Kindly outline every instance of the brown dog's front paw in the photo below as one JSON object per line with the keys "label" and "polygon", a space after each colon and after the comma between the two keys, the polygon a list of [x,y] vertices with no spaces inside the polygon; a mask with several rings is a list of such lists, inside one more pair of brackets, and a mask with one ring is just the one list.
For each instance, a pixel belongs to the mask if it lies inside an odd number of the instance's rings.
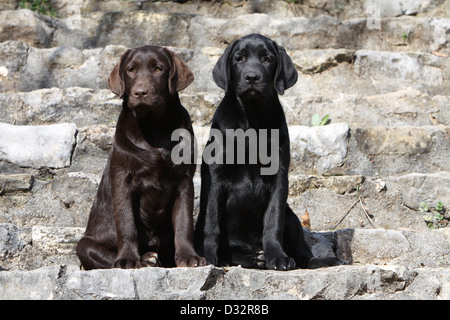
{"label": "brown dog's front paw", "polygon": [[182,258],[178,258],[176,261],[177,267],[194,267],[205,266],[207,265],[206,260],[205,258],[199,256],[189,255],[191,256],[186,256]]}
{"label": "brown dog's front paw", "polygon": [[131,269],[136,268],[142,268],[142,265],[140,261],[139,260],[121,259],[117,259],[113,264],[113,268]]}
{"label": "brown dog's front paw", "polygon": [[162,266],[158,258],[158,253],[154,252],[146,252],[148,253],[144,253],[141,258],[141,262],[144,267],[158,267]]}

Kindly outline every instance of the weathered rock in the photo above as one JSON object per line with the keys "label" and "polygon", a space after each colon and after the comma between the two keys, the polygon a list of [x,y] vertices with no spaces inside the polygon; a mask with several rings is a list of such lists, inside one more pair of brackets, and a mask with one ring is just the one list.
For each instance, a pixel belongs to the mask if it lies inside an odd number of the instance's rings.
{"label": "weathered rock", "polygon": [[0,94],[0,103],[4,106],[0,112],[0,121],[18,125],[37,125],[67,122],[75,123],[78,127],[82,127],[97,124],[115,124],[122,107],[122,101],[115,96],[109,89],[101,89],[97,90],[93,89],[76,87],[72,87],[63,89],[57,88],[35,90],[30,92],[12,93],[4,93]]}
{"label": "weathered rock", "polygon": [[403,53],[363,50],[357,50],[355,54],[354,70],[357,75],[361,77],[369,78],[381,88],[391,92],[409,87],[433,92],[433,89],[444,85],[448,85],[448,78],[444,75],[447,71],[441,69],[442,67],[447,68],[445,60],[435,55],[418,53]]}
{"label": "weathered rock", "polygon": [[[212,42],[218,45],[221,43],[229,43],[245,35],[252,33],[261,33],[274,40],[288,49],[353,47],[349,43],[354,40],[354,30],[347,25],[346,22],[342,23],[339,19],[324,15],[312,18],[296,17],[285,19],[279,19],[273,18],[266,14],[255,13],[250,15],[242,15],[229,20],[198,16],[192,17],[189,29],[189,34],[197,46],[210,46]],[[219,28],[222,30],[220,34],[213,32]],[[236,24],[241,27],[235,28]],[[199,33],[203,37],[198,37]]]}
{"label": "weathered rock", "polygon": [[[249,0],[245,1],[237,0],[231,0],[225,3],[221,2],[205,1],[200,5],[194,1],[160,0],[137,2],[126,2],[118,0],[104,1],[86,0],[75,2],[64,0],[52,0],[52,7],[63,16],[70,16],[82,13],[101,11],[105,12],[126,11],[135,11],[142,10],[160,13],[181,12],[221,18],[232,18],[238,15],[254,13],[265,13],[271,16],[282,18],[298,16],[300,14],[307,17],[312,17],[325,14],[339,17],[345,19],[360,17],[366,17],[371,15],[370,6],[375,5],[380,11],[381,17],[397,16],[407,14],[428,14],[432,16],[440,16],[429,12],[433,9],[440,9],[446,5],[439,0],[423,1],[412,0],[404,1],[385,1],[361,0],[348,2],[344,0],[338,0],[333,3],[323,0],[305,0],[299,3],[288,3],[282,0]],[[2,0],[0,4],[1,10],[12,10],[18,5],[7,0]]]}
{"label": "weathered rock", "polygon": [[49,46],[52,40],[55,29],[50,18],[33,12],[33,11],[26,9],[20,10],[4,10],[0,11],[0,42],[1,42],[13,39],[20,40],[31,46],[41,47],[45,47]]}
{"label": "weathered rock", "polygon": [[288,203],[300,218],[308,210],[312,230],[333,230],[345,228],[375,228],[398,229],[405,228],[418,231],[427,231],[428,228],[420,212],[412,210],[403,204],[402,194],[397,177],[390,177],[383,179],[360,176],[341,176],[321,177],[290,174],[290,178]]}
{"label": "weathered rock", "polygon": [[[415,275],[415,271],[399,267],[382,267],[368,266],[363,268],[351,267],[340,267],[328,269],[293,271],[282,273],[270,271],[260,271],[238,268],[230,268],[223,278],[219,279],[212,291],[214,299],[225,299],[226,293],[232,290],[234,294],[232,299],[290,299],[357,299],[373,293],[385,294],[403,290],[411,283]],[[386,284],[385,280],[392,281],[390,285],[381,290],[382,283]]]}
{"label": "weathered rock", "polygon": [[[18,255],[23,248],[26,244],[26,243],[22,238],[20,229],[14,225],[10,224],[0,224],[0,260],[2,261],[6,259],[10,259]],[[2,269],[0,265],[0,272]]]}
{"label": "weathered rock", "polygon": [[[373,11],[373,6],[368,3],[364,6],[360,3],[355,6],[362,11],[356,18],[349,14],[350,19],[346,19],[346,12],[333,8],[323,11],[327,3],[323,3],[317,7],[319,14],[313,16],[306,14],[293,17],[286,4],[282,3],[285,8],[283,17],[252,10],[257,13],[238,15],[233,14],[228,20],[198,15],[198,11],[189,13],[146,11],[117,11],[118,5],[113,12],[81,12],[82,5],[69,6],[64,13],[67,17],[50,19],[46,16],[38,15],[28,10],[10,11],[2,11],[5,17],[3,31],[0,36],[5,39],[16,39],[32,45],[45,46],[73,46],[79,48],[103,47],[109,44],[120,44],[130,47],[134,47],[148,44],[191,47],[198,47],[216,45],[221,46],[247,34],[256,32],[265,34],[290,49],[342,48],[353,49],[371,48],[378,50],[401,51],[431,51],[440,50],[447,53],[449,41],[445,35],[450,26],[448,19],[443,18],[406,16],[399,18],[383,18],[397,14],[385,13],[387,4],[377,5]],[[405,12],[413,12],[417,6],[413,4],[404,4],[407,8]],[[127,35],[122,32],[123,28],[127,28]],[[341,8],[346,7],[348,3],[342,3]],[[383,35],[379,36],[379,30],[383,30]],[[218,35],[214,29],[222,31]],[[336,13],[330,16],[330,10]],[[343,16],[343,21],[336,16]]]}
{"label": "weathered rock", "polygon": [[[346,123],[352,128],[382,126],[390,127],[409,126],[450,125],[449,96],[436,95],[432,96],[418,90],[407,88],[407,89],[385,94],[362,96],[355,94],[340,94],[336,96],[301,94],[287,91],[285,96],[280,97],[287,119],[288,125],[298,125],[309,126],[313,114],[330,115],[331,123]],[[56,88],[35,90],[30,92],[10,93],[0,93],[0,104],[4,105],[0,112],[0,121],[18,125],[37,125],[64,122],[73,122],[80,128],[95,125],[115,125],[122,106],[122,101],[108,89],[96,89],[73,87],[60,89]],[[217,86],[209,81],[209,86],[215,86],[214,92],[196,92],[188,88],[185,93],[180,93],[180,100],[188,111],[194,124],[198,126],[209,126],[214,113],[222,97],[221,93],[217,92]],[[193,85],[204,88],[201,82],[209,80],[205,79]],[[211,72],[204,74],[211,78]]]}
{"label": "weathered rock", "polygon": [[[174,46],[189,47],[189,42],[188,31],[190,15],[179,13],[161,14],[142,11],[135,12],[97,12],[77,17],[76,23],[68,23],[70,18],[59,20],[58,27],[54,34],[53,43],[54,46],[61,46],[70,45],[78,47],[103,47],[110,44],[123,45],[129,47],[135,47],[149,44],[165,46]],[[122,32],[126,27],[127,33]]]}
{"label": "weathered rock", "polygon": [[289,125],[310,125],[311,119],[314,114],[324,115],[328,114],[331,123],[348,123],[351,128],[382,126],[390,127],[409,126],[426,126],[439,124],[450,125],[449,97],[440,95],[431,96],[421,91],[410,88],[398,91],[373,95],[349,94],[327,95],[321,94],[317,95],[292,93],[294,94],[289,96],[289,91],[281,99]]}
{"label": "weathered rock", "polygon": [[430,207],[435,207],[438,202],[440,201],[445,204],[450,204],[450,172],[435,172],[437,173],[427,174],[413,173],[402,176],[398,178],[398,182],[402,198],[403,203],[407,206],[416,210],[418,210],[421,203],[425,203]]}
{"label": "weathered rock", "polygon": [[411,267],[420,267],[424,266],[433,267],[448,267],[450,264],[448,253],[450,249],[450,234],[447,228],[439,230],[420,232],[374,229],[369,230],[357,229],[345,229],[337,231],[337,255],[349,263],[368,264],[386,264],[403,265]]}
{"label": "weathered rock", "polygon": [[0,55],[1,59],[0,70],[0,91],[2,92],[19,90],[18,85],[21,81],[21,70],[25,67],[28,56],[28,51],[29,47],[25,43],[16,41],[5,41],[0,43]]}
{"label": "weathered rock", "polygon": [[[445,58],[425,53],[407,53],[361,50],[355,52],[355,62],[351,64],[353,58],[352,51],[341,49],[325,49],[323,50],[291,51],[290,53],[298,67],[300,72],[297,84],[287,91],[284,97],[314,96],[339,96],[343,94],[376,95],[412,88],[431,95],[446,95],[450,86],[450,63]],[[83,50],[72,47],[59,47],[47,49],[29,48],[20,42],[8,41],[0,44],[0,56],[5,56],[4,64],[0,66],[0,90],[4,92],[27,91],[53,87],[66,88],[76,86],[101,89],[106,89],[108,76],[121,55],[127,48],[120,45],[109,45],[104,48],[88,49]],[[192,95],[199,92],[222,95],[223,91],[212,81],[212,70],[223,49],[208,47],[193,50],[171,47],[175,52],[180,53],[196,76],[193,84],[183,92]]]}
{"label": "weathered rock", "polygon": [[427,7],[430,7],[432,2],[438,2],[436,1],[404,0],[397,0],[393,1],[383,0],[366,0],[364,2],[364,6],[367,10],[371,8],[377,9],[380,17],[393,17],[403,15],[409,15],[416,14],[427,9]]}
{"label": "weathered rock", "polygon": [[180,100],[182,104],[188,111],[190,115],[192,121],[195,126],[210,126],[212,119],[214,113],[221,100],[221,96],[217,94],[213,93],[205,92],[200,92],[193,94],[180,94]]}
{"label": "weathered rock", "polygon": [[74,218],[73,226],[85,226],[87,223],[89,213],[97,192],[97,189],[100,183],[101,175],[90,174],[82,172],[69,172],[66,174],[57,176],[53,180],[51,186],[52,195],[56,199],[60,201],[62,206],[69,211]]}
{"label": "weathered rock", "polygon": [[354,51],[350,50],[342,49],[328,49],[324,50],[304,50],[302,51],[298,50],[294,51],[290,56],[294,64],[301,72],[309,74],[319,73],[324,71],[339,64],[344,62],[351,63],[353,60]]}
{"label": "weathered rock", "polygon": [[69,255],[73,255],[73,262],[78,263],[78,260],[75,255],[75,247],[84,232],[85,228],[75,227],[58,227],[36,226],[32,226],[32,244],[35,249],[39,250],[41,255],[50,256]]}
{"label": "weathered rock", "polygon": [[448,128],[444,126],[433,126],[411,127],[392,127],[356,128],[352,130],[348,148],[352,152],[349,152],[345,163],[350,166],[343,166],[343,173],[350,174],[361,174],[367,176],[383,176],[406,174],[411,172],[424,173],[430,173],[444,171],[450,171],[448,159],[449,155],[449,150]]}
{"label": "weathered rock", "polygon": [[365,179],[365,177],[359,175],[351,176],[333,176],[327,177],[319,176],[291,175],[289,175],[289,196],[295,196],[306,191],[310,189],[319,189],[323,188],[331,190],[339,194],[353,193],[356,192],[363,183]]}
{"label": "weathered rock", "polygon": [[50,300],[55,298],[55,285],[60,273],[60,267],[47,267],[34,271],[26,272],[20,271],[0,272],[0,280],[3,284],[0,289],[0,295],[2,299],[21,300]]}
{"label": "weathered rock", "polygon": [[47,166],[45,167],[59,168],[69,166],[75,142],[76,128],[74,124],[60,124],[44,126],[17,126],[0,123],[0,159],[9,161],[21,166],[37,168]]}
{"label": "weathered rock", "polygon": [[393,129],[386,127],[374,127],[376,128],[364,129],[356,129],[355,133],[358,144],[364,154],[371,155],[387,155],[391,154],[400,155],[410,155],[428,153],[431,151],[432,143],[432,138],[430,130],[426,130],[424,127],[419,128],[401,127]]}
{"label": "weathered rock", "polygon": [[[57,266],[43,268],[27,272],[22,271],[0,272],[0,280],[4,285],[0,287],[0,297],[11,299],[91,299],[99,300],[106,299],[126,300],[149,299],[185,299],[189,300],[208,299],[230,299],[234,300],[261,299],[334,299],[338,300],[359,299],[448,299],[450,294],[448,284],[450,273],[446,268],[434,269],[423,268],[415,269],[398,266],[344,266],[314,270],[299,270],[283,272],[277,271],[265,271],[235,267],[223,269],[210,266],[195,268],[177,268],[173,269],[147,268],[136,270],[123,270],[119,269],[105,270],[79,271],[73,267]],[[173,314],[179,314],[181,310],[172,310]]]}
{"label": "weathered rock", "polygon": [[326,126],[318,127],[289,126],[289,132],[291,143],[291,165],[294,170],[301,170],[300,172],[313,174],[330,172],[337,167],[341,166],[347,154],[347,140],[349,129],[348,124],[335,124]]}
{"label": "weathered rock", "polygon": [[[107,80],[112,70],[119,60],[121,55],[129,48],[122,45],[107,45],[103,48],[81,49],[71,46],[66,46],[50,48],[40,48],[30,47],[20,41],[7,41],[0,44],[0,55],[4,60],[0,66],[0,91],[4,92],[25,91],[56,87],[60,88],[81,87],[96,89],[107,89]],[[178,54],[187,62],[193,58],[193,51],[188,49],[172,47],[167,47]]]}
{"label": "weathered rock", "polygon": [[0,174],[0,195],[11,192],[25,192],[29,191],[32,187],[33,181],[33,176],[29,174],[12,174],[6,175]]}
{"label": "weathered rock", "polygon": [[[64,227],[68,226],[79,227],[86,225],[89,212],[87,208],[90,208],[91,203],[87,202],[96,194],[86,194],[78,200],[67,207],[63,200],[68,201],[66,197],[59,197],[57,192],[52,191],[52,180],[49,178],[44,180],[36,179],[34,180],[32,191],[27,193],[7,193],[1,196],[0,201],[0,223],[11,223],[21,228],[32,227],[38,225]],[[74,182],[79,182],[76,178]]]}

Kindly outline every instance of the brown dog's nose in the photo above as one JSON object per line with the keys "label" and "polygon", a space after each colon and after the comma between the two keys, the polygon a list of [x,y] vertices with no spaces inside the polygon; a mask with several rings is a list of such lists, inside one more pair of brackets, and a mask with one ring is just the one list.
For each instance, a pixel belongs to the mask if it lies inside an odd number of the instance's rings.
{"label": "brown dog's nose", "polygon": [[245,75],[245,80],[249,83],[257,83],[260,79],[260,75],[259,75],[255,73],[250,72]]}
{"label": "brown dog's nose", "polygon": [[133,92],[133,95],[137,98],[141,98],[139,99],[145,98],[148,94],[149,90],[141,87],[138,87],[140,88],[136,88]]}

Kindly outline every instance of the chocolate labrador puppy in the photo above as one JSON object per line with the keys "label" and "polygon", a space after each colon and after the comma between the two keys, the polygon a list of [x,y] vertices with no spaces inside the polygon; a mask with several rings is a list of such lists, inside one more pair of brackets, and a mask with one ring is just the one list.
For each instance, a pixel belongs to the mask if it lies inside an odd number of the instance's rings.
{"label": "chocolate labrador puppy", "polygon": [[[225,95],[214,114],[211,129],[217,133],[209,140],[205,149],[217,142],[221,132],[223,139],[222,151],[224,157],[217,162],[206,161],[204,152],[201,170],[202,181],[199,217],[196,226],[196,244],[199,253],[205,257],[208,263],[216,265],[226,264],[247,267],[266,267],[270,269],[287,270],[298,267],[313,268],[342,264],[340,260],[334,257],[319,259],[314,257],[304,238],[302,227],[298,218],[287,204],[288,188],[288,172],[290,160],[289,134],[285,116],[278,96],[297,82],[297,72],[285,49],[269,39],[260,35],[252,34],[233,42],[219,59],[213,70],[213,78],[217,85],[225,90]],[[243,162],[235,161],[236,153],[229,146],[236,148],[239,143],[247,159]],[[237,134],[229,136],[230,130],[245,132],[244,141],[237,142]],[[270,156],[275,163],[267,163],[267,150],[272,150]],[[257,153],[257,160],[249,160]],[[227,156],[233,151],[233,157]]]}
{"label": "chocolate labrador puppy", "polygon": [[123,107],[118,120],[112,150],[106,165],[90,214],[86,232],[77,245],[77,253],[85,270],[100,268],[139,268],[145,266],[187,266],[192,267],[205,265],[205,259],[198,256],[193,245],[193,206],[194,192],[193,188],[194,162],[175,164],[171,158],[171,150],[177,142],[171,140],[171,135],[174,130],[184,127],[191,135],[193,149],[194,141],[190,117],[180,102],[178,92],[192,83],[194,77],[191,71],[177,55],[165,48],[153,46],[145,46],[126,51],[111,73],[108,81],[109,89],[123,99]]}

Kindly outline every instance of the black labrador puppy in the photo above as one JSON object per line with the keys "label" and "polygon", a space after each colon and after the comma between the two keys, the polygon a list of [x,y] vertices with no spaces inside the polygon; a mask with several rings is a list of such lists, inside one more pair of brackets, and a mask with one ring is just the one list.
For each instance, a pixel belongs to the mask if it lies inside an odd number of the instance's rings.
{"label": "black labrador puppy", "polygon": [[[213,70],[213,78],[217,85],[225,90],[225,95],[213,116],[210,138],[205,148],[201,169],[201,188],[200,211],[195,231],[197,251],[206,258],[207,262],[216,265],[241,265],[245,267],[265,267],[280,270],[288,270],[300,267],[305,268],[315,268],[342,264],[340,260],[334,257],[319,259],[314,257],[304,238],[302,227],[298,218],[287,204],[288,188],[288,172],[290,160],[290,148],[288,128],[278,96],[296,83],[298,74],[285,49],[264,36],[252,34],[233,42],[219,59]],[[244,137],[245,141],[238,141],[238,130],[246,133]],[[204,154],[214,144],[218,147],[208,155]],[[274,163],[267,163],[268,150],[271,150],[271,157]],[[246,161],[238,160],[240,156],[245,156]]]}
{"label": "black labrador puppy", "polygon": [[192,83],[194,77],[191,71],[177,55],[165,48],[153,46],[145,46],[126,51],[111,73],[108,82],[110,89],[123,99],[123,107],[117,123],[112,151],[106,165],[90,214],[86,231],[77,246],[77,253],[83,266],[86,270],[98,268],[137,268],[145,266],[187,266],[191,267],[205,265],[205,259],[198,256],[194,248],[193,213],[194,188],[192,179],[195,171],[195,162],[175,164],[170,153],[178,141],[172,141],[172,132],[183,127],[190,136],[191,143],[190,147],[194,147],[194,137],[189,114],[180,102],[178,92]]}

